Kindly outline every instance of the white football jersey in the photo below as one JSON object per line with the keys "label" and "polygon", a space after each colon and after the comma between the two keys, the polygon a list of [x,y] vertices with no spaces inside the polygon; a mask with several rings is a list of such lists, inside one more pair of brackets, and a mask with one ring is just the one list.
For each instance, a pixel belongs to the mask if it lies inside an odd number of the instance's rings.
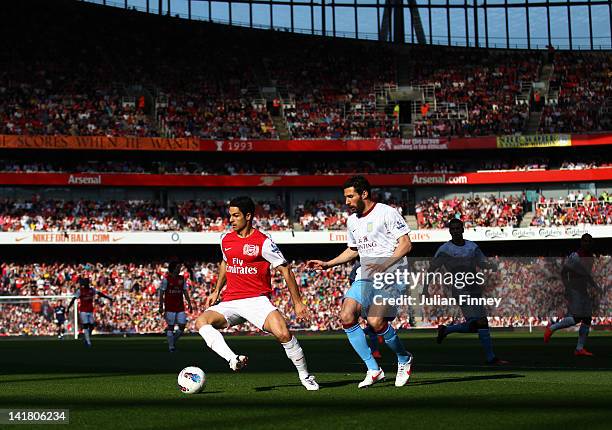
{"label": "white football jersey", "polygon": [[[351,248],[356,248],[359,253],[362,266],[367,265],[369,261],[373,263],[382,263],[382,259],[387,258],[392,256],[397,246],[399,238],[409,233],[410,229],[403,218],[396,209],[381,203],[376,203],[370,212],[360,217],[353,213],[347,220],[347,234],[348,238],[347,245]],[[408,264],[405,256],[392,269]],[[358,270],[357,279],[361,279],[361,271]]]}

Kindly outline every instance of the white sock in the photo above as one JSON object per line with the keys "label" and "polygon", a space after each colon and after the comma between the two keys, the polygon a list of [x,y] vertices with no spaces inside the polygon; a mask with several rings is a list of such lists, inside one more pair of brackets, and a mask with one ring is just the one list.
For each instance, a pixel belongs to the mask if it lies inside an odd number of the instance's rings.
{"label": "white sock", "polygon": [[209,348],[229,362],[233,358],[237,356],[228,346],[225,341],[221,333],[217,330],[211,325],[204,325],[198,331],[206,343]]}
{"label": "white sock", "polygon": [[90,329],[88,328],[83,329],[85,340],[87,344],[91,344],[90,333]]}
{"label": "white sock", "polygon": [[573,317],[569,316],[562,319],[551,325],[551,330],[554,331],[572,326],[576,324],[576,323]]}
{"label": "white sock", "polygon": [[284,348],[288,358],[292,361],[296,368],[298,372],[300,379],[303,379],[309,376],[309,375],[305,358],[303,351],[300,345],[295,337],[292,337],[290,341],[285,343],[281,343]]}
{"label": "white sock", "polygon": [[174,333],[170,330],[167,330],[166,333],[168,344],[170,349],[174,349],[175,345]]}
{"label": "white sock", "polygon": [[589,326],[582,323],[579,329],[579,336],[577,345],[576,350],[581,350],[583,349],[587,339],[590,330]]}

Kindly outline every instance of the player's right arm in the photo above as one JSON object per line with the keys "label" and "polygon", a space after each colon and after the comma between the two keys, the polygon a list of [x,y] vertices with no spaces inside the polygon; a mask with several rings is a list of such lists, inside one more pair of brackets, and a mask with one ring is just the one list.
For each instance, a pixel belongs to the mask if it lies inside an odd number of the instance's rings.
{"label": "player's right arm", "polygon": [[167,279],[163,279],[160,287],[159,302],[159,313],[163,315],[164,311],[165,293],[167,286]]}
{"label": "player's right arm", "polygon": [[344,264],[353,260],[357,258],[359,254],[356,248],[347,247],[342,253],[333,259],[328,261],[316,260],[310,260],[306,263],[308,267],[321,270],[322,269],[330,268],[339,265]]}
{"label": "player's right arm", "polygon": [[227,264],[225,260],[222,260],[219,266],[219,270],[218,279],[215,288],[211,294],[207,297],[204,303],[204,307],[207,308],[215,304],[218,300],[221,290],[226,282],[226,268]]}
{"label": "player's right arm", "polygon": [[75,301],[80,295],[80,291],[78,289],[77,291],[73,297],[72,298],[68,306],[67,311],[68,312],[69,312]]}

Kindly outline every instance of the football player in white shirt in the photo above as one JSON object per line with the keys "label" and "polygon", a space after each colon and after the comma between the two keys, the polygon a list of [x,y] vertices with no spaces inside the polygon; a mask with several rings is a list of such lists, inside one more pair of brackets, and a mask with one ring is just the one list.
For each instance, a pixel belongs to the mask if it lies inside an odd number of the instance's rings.
{"label": "football player in white shirt", "polygon": [[365,379],[359,384],[359,388],[367,387],[386,378],[374,357],[359,323],[360,315],[366,318],[369,325],[384,338],[386,344],[396,353],[398,360],[398,369],[395,384],[398,388],[407,384],[411,373],[412,356],[405,348],[389,321],[395,318],[395,309],[379,304],[382,298],[390,295],[397,296],[405,287],[401,285],[386,285],[380,289],[375,288],[373,284],[374,275],[392,271],[407,264],[406,255],[410,252],[412,245],[408,234],[410,230],[405,221],[396,209],[384,204],[374,202],[371,198],[371,186],[364,176],[356,176],[349,179],[344,185],[344,195],[346,203],[352,213],[347,222],[348,236],[347,249],[334,259],[328,261],[312,260],[308,262],[309,266],[318,269],[326,269],[352,261],[359,256],[362,267],[349,291],[345,294],[340,314],[341,320],[349,341],[368,369]]}

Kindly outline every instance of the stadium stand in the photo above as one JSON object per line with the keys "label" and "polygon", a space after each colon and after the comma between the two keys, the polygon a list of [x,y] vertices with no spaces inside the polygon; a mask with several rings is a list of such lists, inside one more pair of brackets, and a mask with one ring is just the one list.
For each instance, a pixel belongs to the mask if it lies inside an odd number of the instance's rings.
{"label": "stadium stand", "polygon": [[[43,296],[73,294],[78,277],[84,274],[91,279],[94,286],[115,298],[117,303],[111,307],[100,303],[97,307],[98,332],[111,333],[150,333],[163,331],[163,321],[157,311],[158,290],[165,273],[165,265],[158,263],[84,263],[80,264],[58,263],[23,264],[3,262],[1,266],[0,295],[41,295],[41,306],[33,308],[32,304],[0,304],[0,334],[47,335],[54,333],[50,304]],[[563,286],[559,278],[550,274],[560,272],[560,261],[539,259],[523,260],[497,258],[498,271],[490,284],[493,296],[502,298],[503,308],[495,312],[490,323],[495,326],[524,326],[529,324],[540,325],[551,316],[562,315],[565,310]],[[314,331],[342,329],[337,317],[351,267],[343,266],[321,271],[308,270],[304,261],[296,261],[293,265],[299,285],[311,308],[314,318],[309,326],[303,327],[296,321],[286,288],[279,273],[273,275],[272,301],[290,320],[293,327]],[[199,309],[217,280],[217,264],[210,262],[196,262],[193,267],[188,283],[192,298]],[[404,314],[396,322],[403,327],[414,326],[417,317],[419,326],[432,327],[459,317],[457,309],[437,306],[425,307],[414,315]],[[602,281],[610,274],[610,256],[603,256],[597,260],[595,272]],[[597,299],[598,309],[608,309],[612,301],[612,290],[608,289],[607,294]],[[610,324],[610,319],[596,313],[595,324]],[[242,331],[254,331],[254,327],[247,325],[236,329]],[[440,291],[441,286],[431,285],[432,294]],[[425,267],[425,262],[417,262],[415,267]],[[527,288],[537,284],[540,288]]]}
{"label": "stadium stand", "polygon": [[[407,47],[401,52],[365,42],[328,40],[274,32],[260,32],[202,23],[186,23],[178,19],[154,17],[133,11],[115,11],[84,7],[77,13],[61,13],[60,7],[47,10],[45,37],[18,38],[23,16],[9,21],[0,31],[3,41],[20,45],[0,72],[0,134],[30,135],[198,137],[208,139],[279,139],[272,116],[283,119],[290,138],[356,139],[400,136],[399,119],[388,90],[401,84],[423,91],[424,98],[412,124],[414,136],[482,136],[522,133],[529,118],[531,85],[538,80],[546,57],[535,51],[516,52],[443,48]],[[558,54],[553,57],[552,92],[547,97],[540,131],[592,132],[610,129],[610,120],[602,108],[611,95],[610,75],[611,53]],[[107,39],[91,39],[99,27],[104,27]],[[278,112],[270,110],[271,97],[280,100]],[[288,58],[285,54],[298,46],[301,55]],[[399,82],[397,67],[402,67],[403,82]],[[273,88],[272,95],[264,94],[264,88]]]}

